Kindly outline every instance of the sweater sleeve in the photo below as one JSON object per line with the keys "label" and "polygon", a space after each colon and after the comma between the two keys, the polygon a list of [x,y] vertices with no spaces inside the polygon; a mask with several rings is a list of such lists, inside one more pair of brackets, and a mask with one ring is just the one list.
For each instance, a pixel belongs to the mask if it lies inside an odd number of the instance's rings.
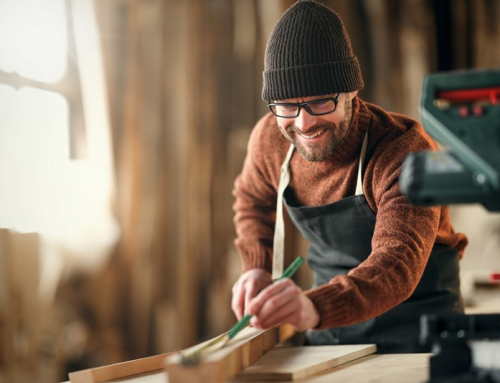
{"label": "sweater sleeve", "polygon": [[242,272],[252,268],[262,268],[272,271],[272,253],[277,193],[276,176],[279,172],[279,167],[273,163],[273,159],[277,151],[269,137],[268,131],[273,128],[271,117],[267,116],[260,120],[253,130],[248,143],[247,154],[240,174],[235,181],[233,191],[235,201],[233,205],[234,214],[234,221],[236,232],[235,246],[241,257],[243,265]]}
{"label": "sweater sleeve", "polygon": [[419,150],[429,150],[431,144],[421,135],[411,132],[402,136],[384,148],[378,148],[370,160],[364,175],[365,195],[369,204],[376,213],[376,221],[372,243],[372,251],[368,258],[346,275],[337,276],[328,283],[306,292],[320,312],[321,320],[316,329],[351,325],[380,315],[408,298],[412,293],[420,280],[436,238],[440,217],[441,207],[419,207],[409,204],[400,191],[398,180],[404,158],[409,152]]}

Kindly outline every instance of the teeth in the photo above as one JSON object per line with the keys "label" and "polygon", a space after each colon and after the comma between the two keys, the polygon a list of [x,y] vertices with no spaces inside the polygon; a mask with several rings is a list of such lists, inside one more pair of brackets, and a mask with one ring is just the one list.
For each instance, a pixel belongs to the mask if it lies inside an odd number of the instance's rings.
{"label": "teeth", "polygon": [[324,130],[322,130],[312,135],[310,135],[310,136],[299,133],[301,137],[305,138],[306,139],[312,139],[320,135]]}

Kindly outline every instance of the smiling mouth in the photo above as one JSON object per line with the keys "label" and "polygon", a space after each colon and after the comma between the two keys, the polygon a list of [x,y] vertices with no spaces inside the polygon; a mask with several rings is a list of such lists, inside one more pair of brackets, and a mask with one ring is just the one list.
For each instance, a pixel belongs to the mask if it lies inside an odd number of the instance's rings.
{"label": "smiling mouth", "polygon": [[318,132],[311,135],[306,135],[302,133],[296,133],[306,140],[314,139],[315,138],[321,135],[326,129],[323,129],[319,131]]}

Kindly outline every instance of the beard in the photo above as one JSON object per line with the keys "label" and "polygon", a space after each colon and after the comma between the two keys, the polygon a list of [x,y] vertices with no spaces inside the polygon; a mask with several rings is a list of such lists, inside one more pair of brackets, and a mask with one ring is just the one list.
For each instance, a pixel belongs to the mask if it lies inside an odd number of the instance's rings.
{"label": "beard", "polygon": [[[304,159],[311,162],[321,162],[326,160],[331,157],[345,138],[348,132],[352,118],[352,99],[346,95],[346,99],[344,103],[344,119],[337,125],[330,122],[322,122],[311,127],[305,132],[295,126],[295,122],[284,128],[278,124],[280,131],[288,141],[292,143]],[[307,144],[296,139],[297,134],[311,134],[323,131],[324,130],[328,131],[321,134],[330,133],[328,139],[324,142],[316,144]]]}

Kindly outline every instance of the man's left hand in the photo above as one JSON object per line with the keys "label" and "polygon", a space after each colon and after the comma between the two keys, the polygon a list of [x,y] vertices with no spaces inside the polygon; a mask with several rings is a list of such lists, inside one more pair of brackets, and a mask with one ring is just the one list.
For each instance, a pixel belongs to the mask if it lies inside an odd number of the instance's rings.
{"label": "man's left hand", "polygon": [[314,304],[292,280],[287,278],[268,286],[249,302],[248,309],[248,313],[254,315],[250,322],[253,327],[263,329],[270,328],[285,323],[289,323],[293,325],[297,331],[303,331],[317,326],[320,320],[320,316]]}

